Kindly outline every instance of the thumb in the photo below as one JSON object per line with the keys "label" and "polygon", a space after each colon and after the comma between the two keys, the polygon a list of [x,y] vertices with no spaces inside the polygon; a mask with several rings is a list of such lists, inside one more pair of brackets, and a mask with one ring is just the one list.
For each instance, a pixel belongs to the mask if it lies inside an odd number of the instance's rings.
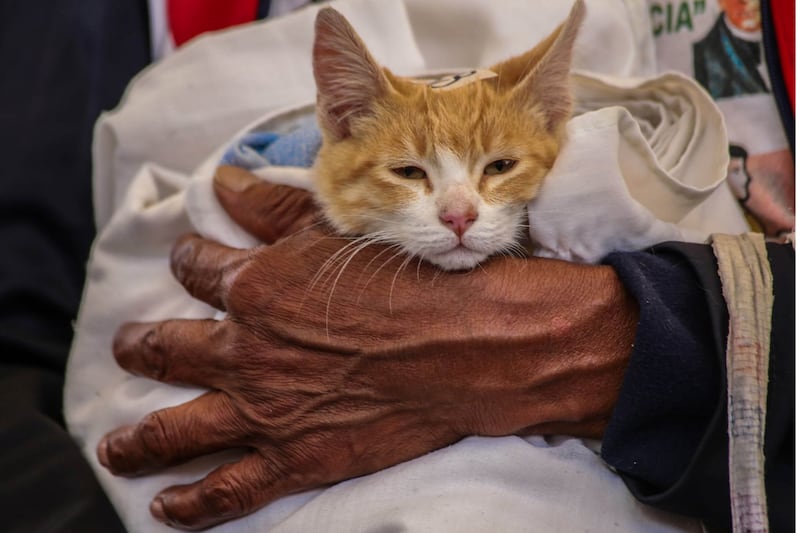
{"label": "thumb", "polygon": [[248,232],[265,243],[270,244],[314,224],[317,209],[312,196],[308,191],[284,185],[275,185],[264,181],[254,174],[240,167],[224,165],[217,168],[214,178],[214,190],[223,208],[233,220]]}

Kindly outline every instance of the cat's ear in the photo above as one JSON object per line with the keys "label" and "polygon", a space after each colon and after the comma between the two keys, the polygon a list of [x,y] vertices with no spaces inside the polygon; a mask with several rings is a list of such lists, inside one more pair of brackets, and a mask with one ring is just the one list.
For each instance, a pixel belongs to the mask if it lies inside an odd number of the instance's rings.
{"label": "cat's ear", "polygon": [[388,82],[381,68],[371,55],[363,42],[349,23],[340,13],[327,6],[318,12],[315,25],[315,39],[313,49],[313,70],[317,87],[317,108],[321,127],[330,134],[339,139],[350,136],[353,120],[371,112],[374,102],[388,89]]}
{"label": "cat's ear", "polygon": [[530,51],[492,67],[498,74],[498,83],[514,92],[516,97],[528,102],[536,103],[544,115],[546,126],[552,134],[559,129],[572,114],[572,98],[569,88],[569,75],[574,44],[581,24],[585,16],[586,8],[583,0],[576,0],[567,18],[555,31]]}

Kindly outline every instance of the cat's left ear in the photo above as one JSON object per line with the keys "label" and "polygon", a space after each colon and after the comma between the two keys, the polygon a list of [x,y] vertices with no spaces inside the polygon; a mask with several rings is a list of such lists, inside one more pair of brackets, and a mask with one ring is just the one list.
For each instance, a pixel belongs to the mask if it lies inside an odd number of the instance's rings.
{"label": "cat's left ear", "polygon": [[574,44],[581,24],[585,16],[586,8],[583,0],[576,0],[566,20],[551,34],[535,48],[526,53],[511,59],[494,67],[499,75],[500,82],[507,85],[513,84],[512,90],[515,96],[523,101],[536,103],[543,114],[548,131],[555,133],[569,119],[572,112],[572,96],[569,89],[569,75]]}
{"label": "cat's left ear", "polygon": [[327,6],[318,12],[315,27],[315,38],[313,50],[313,69],[318,91],[317,100],[318,115],[321,128],[338,139],[350,137],[354,120],[370,113],[376,100],[388,91],[388,82],[381,68],[368,51],[366,46],[342,14]]}

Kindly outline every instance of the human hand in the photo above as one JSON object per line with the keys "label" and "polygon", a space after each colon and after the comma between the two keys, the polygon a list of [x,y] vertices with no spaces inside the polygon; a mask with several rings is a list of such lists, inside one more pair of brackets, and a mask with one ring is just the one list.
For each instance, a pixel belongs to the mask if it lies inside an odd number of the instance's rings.
{"label": "human hand", "polygon": [[[218,188],[218,196],[234,218],[255,235],[271,235],[276,244],[250,250],[236,250],[190,235],[177,242],[172,255],[172,271],[192,295],[228,312],[224,320],[178,320],[122,326],[115,339],[114,354],[123,369],[168,383],[186,383],[207,387],[211,391],[190,402],[150,414],[137,425],[121,428],[107,435],[98,446],[99,461],[117,475],[141,475],[220,449],[245,448],[242,460],[222,466],[193,484],[168,488],[155,497],[150,509],[157,519],[179,528],[202,529],[252,512],[278,497],[386,468],[474,434],[557,433],[599,437],[613,408],[633,339],[637,312],[610,268],[550,261],[497,258],[470,274],[442,273],[427,263],[407,260],[386,247],[359,247],[316,226],[279,241],[272,212],[257,213],[249,204],[269,193],[270,185],[254,184],[248,187]],[[295,228],[300,216],[284,216],[285,227]]]}
{"label": "human hand", "polygon": [[280,239],[313,225],[318,215],[312,195],[308,191],[283,185],[273,185],[262,181],[252,173],[242,168],[228,165],[223,165],[216,168],[214,186],[217,197],[231,218],[263,242],[271,245]]}

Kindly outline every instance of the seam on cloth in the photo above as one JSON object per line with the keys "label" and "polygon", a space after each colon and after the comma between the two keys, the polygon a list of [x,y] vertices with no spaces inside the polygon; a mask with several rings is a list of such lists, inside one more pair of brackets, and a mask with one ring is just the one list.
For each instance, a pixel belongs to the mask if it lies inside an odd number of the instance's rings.
{"label": "seam on cloth", "polygon": [[730,316],[727,347],[729,468],[732,525],[734,533],[765,533],[769,531],[764,473],[765,469],[764,447],[770,340],[773,298],[773,282],[763,234],[748,233],[739,236],[716,234],[712,235],[712,247],[716,256],[725,300]]}

